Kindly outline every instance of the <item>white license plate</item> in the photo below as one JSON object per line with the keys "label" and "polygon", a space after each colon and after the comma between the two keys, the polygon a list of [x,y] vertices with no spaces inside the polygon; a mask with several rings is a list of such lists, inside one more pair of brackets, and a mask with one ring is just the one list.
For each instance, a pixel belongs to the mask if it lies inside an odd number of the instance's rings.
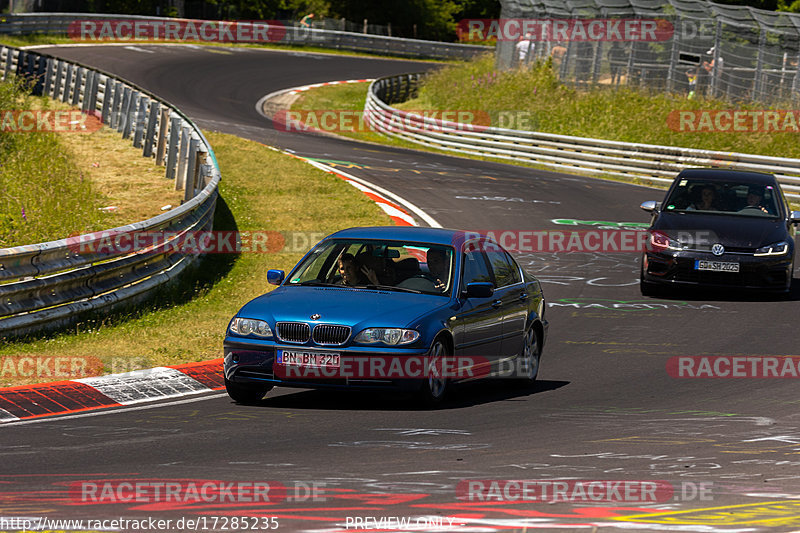
{"label": "white license plate", "polygon": [[703,260],[695,260],[695,269],[703,271],[727,272],[731,272],[735,273],[739,272],[739,263],[731,262],[705,261]]}
{"label": "white license plate", "polygon": [[314,352],[296,351],[278,350],[277,359],[278,364],[287,365],[309,367],[315,367],[340,368],[340,354],[336,353],[322,352],[324,353]]}

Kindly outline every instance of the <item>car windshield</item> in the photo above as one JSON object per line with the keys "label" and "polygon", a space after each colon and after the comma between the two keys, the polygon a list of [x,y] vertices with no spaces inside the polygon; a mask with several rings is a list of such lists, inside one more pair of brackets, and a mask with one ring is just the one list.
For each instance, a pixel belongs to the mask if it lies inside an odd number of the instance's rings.
{"label": "car windshield", "polygon": [[371,240],[348,240],[337,239],[326,241],[317,246],[290,275],[287,285],[330,285],[372,289],[377,288],[402,292],[410,292],[450,296],[453,284],[454,256],[452,247],[434,244]]}
{"label": "car windshield", "polygon": [[665,211],[681,212],[700,211],[705,213],[744,216],[767,217],[779,216],[780,194],[775,186],[748,182],[720,181],[681,179],[673,189],[669,197],[663,204]]}

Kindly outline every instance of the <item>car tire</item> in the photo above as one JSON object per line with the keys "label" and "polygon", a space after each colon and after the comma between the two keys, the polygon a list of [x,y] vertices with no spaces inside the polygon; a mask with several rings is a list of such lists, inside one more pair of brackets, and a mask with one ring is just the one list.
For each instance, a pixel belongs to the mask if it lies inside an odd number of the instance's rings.
{"label": "car tire", "polygon": [[226,391],[231,399],[240,404],[254,404],[260,402],[264,397],[273,387],[272,385],[255,385],[234,383],[225,378],[224,380]]}
{"label": "car tire", "polygon": [[441,404],[447,392],[448,386],[448,381],[446,377],[442,376],[442,368],[441,361],[450,355],[448,347],[441,338],[436,338],[428,353],[428,359],[426,371],[426,375],[419,393],[419,399],[423,406],[431,407]]}
{"label": "car tire", "polygon": [[528,330],[525,336],[522,356],[520,365],[521,375],[518,382],[526,387],[534,384],[538,376],[542,351],[540,337],[532,325]]}

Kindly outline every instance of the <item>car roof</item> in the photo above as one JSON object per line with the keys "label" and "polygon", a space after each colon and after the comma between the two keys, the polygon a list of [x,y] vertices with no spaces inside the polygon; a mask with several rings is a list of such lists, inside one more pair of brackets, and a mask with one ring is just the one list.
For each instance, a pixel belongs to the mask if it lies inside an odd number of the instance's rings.
{"label": "car roof", "polygon": [[452,245],[456,242],[463,241],[465,232],[460,230],[411,226],[376,226],[372,227],[355,227],[342,230],[330,235],[329,239],[369,239],[390,240],[447,245]]}
{"label": "car roof", "polygon": [[755,172],[724,169],[696,168],[684,169],[675,179],[699,179],[711,181],[728,181],[743,182],[766,185],[772,185],[776,183],[776,179],[774,175],[766,173]]}

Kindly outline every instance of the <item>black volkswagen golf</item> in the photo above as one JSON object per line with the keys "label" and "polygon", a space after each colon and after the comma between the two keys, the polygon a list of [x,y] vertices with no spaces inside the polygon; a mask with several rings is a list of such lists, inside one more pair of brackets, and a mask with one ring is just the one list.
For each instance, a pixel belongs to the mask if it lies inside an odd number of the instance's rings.
{"label": "black volkswagen golf", "polygon": [[800,223],[800,212],[792,212],[776,179],[772,174],[716,169],[685,169],[677,176],[662,202],[648,201],[641,204],[641,208],[653,214],[646,247],[642,257],[641,288],[642,295],[653,295],[665,286],[688,286],[733,287],[786,292],[790,290],[793,273],[795,224]]}

